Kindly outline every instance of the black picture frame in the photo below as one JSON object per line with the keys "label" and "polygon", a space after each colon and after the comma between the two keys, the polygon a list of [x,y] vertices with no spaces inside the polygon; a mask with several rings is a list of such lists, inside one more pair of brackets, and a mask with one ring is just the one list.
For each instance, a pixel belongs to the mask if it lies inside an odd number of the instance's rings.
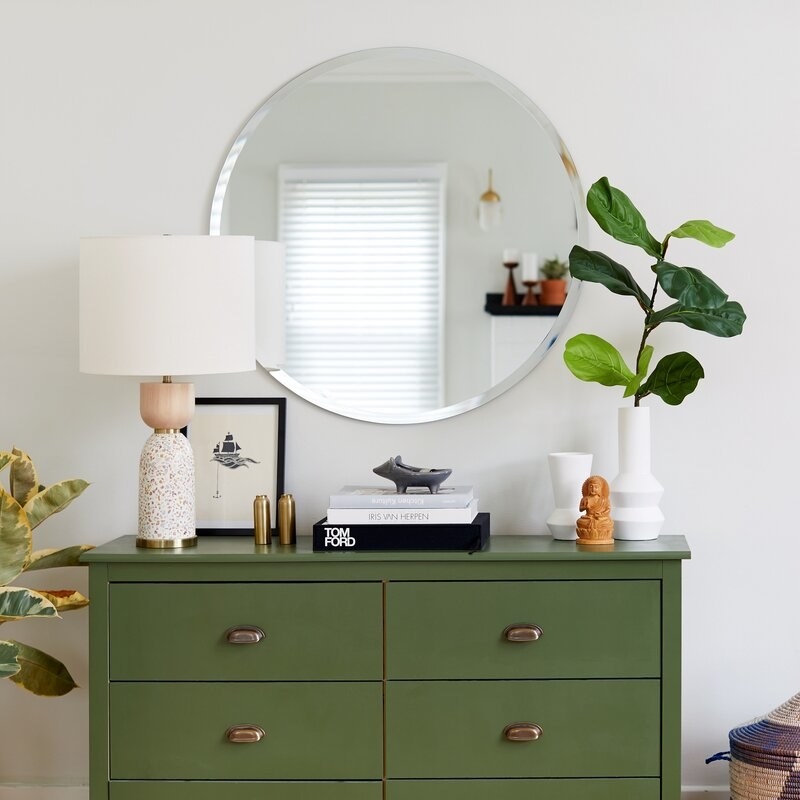
{"label": "black picture frame", "polygon": [[253,501],[256,495],[265,494],[270,498],[271,529],[276,534],[277,501],[284,492],[286,413],[286,398],[196,398],[194,418],[183,431],[192,446],[195,464],[196,531],[198,535],[253,535]]}

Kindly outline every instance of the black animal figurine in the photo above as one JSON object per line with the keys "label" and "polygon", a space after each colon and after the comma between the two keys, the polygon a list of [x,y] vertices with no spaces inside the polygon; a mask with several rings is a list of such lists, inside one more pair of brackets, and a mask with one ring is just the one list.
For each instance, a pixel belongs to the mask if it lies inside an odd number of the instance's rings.
{"label": "black animal figurine", "polygon": [[420,487],[427,488],[431,494],[438,493],[440,486],[451,474],[452,470],[448,468],[442,469],[413,467],[402,462],[400,455],[393,457],[373,469],[376,474],[395,483],[397,493],[406,493],[407,487]]}

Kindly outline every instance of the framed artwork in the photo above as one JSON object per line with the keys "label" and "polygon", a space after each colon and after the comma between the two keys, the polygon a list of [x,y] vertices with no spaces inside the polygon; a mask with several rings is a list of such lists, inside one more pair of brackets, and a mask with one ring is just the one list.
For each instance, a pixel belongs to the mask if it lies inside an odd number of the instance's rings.
{"label": "framed artwork", "polygon": [[265,494],[270,498],[271,525],[274,534],[276,527],[277,502],[284,489],[286,399],[282,398],[197,398],[193,419],[184,431],[193,449],[195,464],[196,527],[198,535],[253,535],[253,500],[258,495]]}

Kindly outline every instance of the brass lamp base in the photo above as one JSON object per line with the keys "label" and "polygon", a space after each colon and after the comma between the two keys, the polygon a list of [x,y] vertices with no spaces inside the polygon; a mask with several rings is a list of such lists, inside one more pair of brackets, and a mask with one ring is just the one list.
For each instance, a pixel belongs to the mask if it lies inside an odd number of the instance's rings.
{"label": "brass lamp base", "polygon": [[189,538],[173,539],[156,539],[136,537],[136,548],[163,549],[174,549],[192,547],[197,545],[197,536]]}

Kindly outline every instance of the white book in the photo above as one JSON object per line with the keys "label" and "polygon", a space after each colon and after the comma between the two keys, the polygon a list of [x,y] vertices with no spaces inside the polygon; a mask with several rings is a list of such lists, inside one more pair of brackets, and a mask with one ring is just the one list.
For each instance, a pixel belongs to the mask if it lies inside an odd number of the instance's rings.
{"label": "white book", "polygon": [[463,508],[405,508],[401,507],[385,508],[329,508],[327,512],[327,523],[336,525],[349,524],[355,525],[364,524],[457,524],[472,523],[478,512],[478,499],[476,498]]}
{"label": "white book", "polygon": [[409,487],[405,493],[398,493],[394,487],[354,486],[346,486],[330,496],[329,508],[345,509],[362,508],[366,509],[421,508],[427,509],[452,508],[465,509],[474,498],[473,486],[442,486],[437,493],[430,493],[427,488]]}

